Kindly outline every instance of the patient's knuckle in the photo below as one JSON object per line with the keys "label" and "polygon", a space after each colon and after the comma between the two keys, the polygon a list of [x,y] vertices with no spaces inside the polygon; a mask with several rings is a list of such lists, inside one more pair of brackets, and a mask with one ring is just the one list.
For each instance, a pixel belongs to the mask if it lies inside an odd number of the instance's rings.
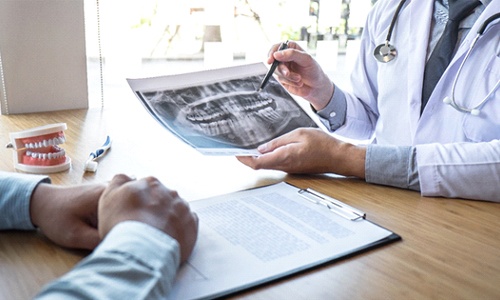
{"label": "patient's knuckle", "polygon": [[77,242],[78,242],[80,234],[77,228],[70,226],[66,229],[66,230],[64,234],[61,236],[63,240],[63,244],[68,245],[73,245]]}

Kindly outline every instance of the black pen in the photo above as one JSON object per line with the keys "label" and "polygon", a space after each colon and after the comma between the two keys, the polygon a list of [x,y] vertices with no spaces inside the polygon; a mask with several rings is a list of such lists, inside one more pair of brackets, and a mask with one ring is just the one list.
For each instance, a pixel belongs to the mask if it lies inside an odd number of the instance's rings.
{"label": "black pen", "polygon": [[[262,91],[269,80],[270,78],[273,74],[280,61],[279,61],[275,59],[260,85],[258,92]],[[288,45],[288,40],[281,44],[277,51],[281,51],[287,49]]]}

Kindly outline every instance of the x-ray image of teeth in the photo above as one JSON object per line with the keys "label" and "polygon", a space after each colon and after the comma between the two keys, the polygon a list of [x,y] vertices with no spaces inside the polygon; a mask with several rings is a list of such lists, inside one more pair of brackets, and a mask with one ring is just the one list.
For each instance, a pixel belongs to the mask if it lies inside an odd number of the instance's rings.
{"label": "x-ray image of teeth", "polygon": [[314,122],[274,78],[270,80],[264,91],[256,92],[264,75],[259,75],[176,89],[168,89],[136,93],[155,118],[181,138],[196,148],[247,149],[254,149],[259,145],[299,127],[318,127]]}
{"label": "x-ray image of teeth", "polygon": [[222,94],[201,99],[189,105],[181,111],[179,122],[186,121],[186,125],[190,125],[196,130],[210,137],[226,136],[234,140],[237,136],[241,140],[240,143],[243,147],[260,141],[268,135],[273,135],[274,131],[278,132],[280,128],[272,128],[273,132],[267,132],[266,127],[254,126],[263,122],[280,125],[285,124],[279,121],[282,120],[287,121],[291,116],[288,114],[281,115],[277,108],[276,101],[268,95],[264,95],[254,92],[234,92],[226,94]]}

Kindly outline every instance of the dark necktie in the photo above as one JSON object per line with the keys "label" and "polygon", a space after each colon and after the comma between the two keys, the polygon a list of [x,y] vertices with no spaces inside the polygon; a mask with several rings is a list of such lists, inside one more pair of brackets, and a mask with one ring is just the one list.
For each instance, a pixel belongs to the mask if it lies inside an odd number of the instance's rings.
{"label": "dark necktie", "polygon": [[435,47],[429,59],[426,64],[424,75],[421,112],[423,110],[435,86],[450,62],[456,45],[457,44],[459,23],[467,16],[481,3],[477,0],[449,0],[449,17],[441,37]]}

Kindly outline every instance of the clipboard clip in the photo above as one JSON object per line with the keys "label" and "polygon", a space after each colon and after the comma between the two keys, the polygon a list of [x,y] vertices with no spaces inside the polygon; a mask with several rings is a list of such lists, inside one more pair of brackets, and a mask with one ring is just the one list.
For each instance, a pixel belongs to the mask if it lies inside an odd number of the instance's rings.
{"label": "clipboard clip", "polygon": [[349,220],[354,221],[361,219],[365,219],[367,214],[342,202],[309,188],[306,189],[301,189],[298,191],[299,195],[313,203],[326,206],[329,210]]}

